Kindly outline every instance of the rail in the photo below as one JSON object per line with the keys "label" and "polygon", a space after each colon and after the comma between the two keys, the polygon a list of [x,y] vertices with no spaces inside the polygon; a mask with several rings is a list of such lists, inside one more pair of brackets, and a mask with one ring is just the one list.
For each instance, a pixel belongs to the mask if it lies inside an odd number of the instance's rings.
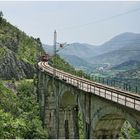
{"label": "rail", "polygon": [[130,92],[119,90],[121,89],[116,89],[116,88],[105,85],[88,80],[87,79],[76,76],[73,75],[65,72],[61,70],[59,70],[55,68],[55,72],[54,69],[54,68],[50,66],[45,62],[39,62],[38,64],[40,68],[44,71],[45,71],[54,76],[60,80],[62,80],[69,84],[70,84],[78,88],[79,89],[84,91],[90,93],[94,94],[106,99],[120,104],[134,109],[140,111],[140,95],[135,94]]}

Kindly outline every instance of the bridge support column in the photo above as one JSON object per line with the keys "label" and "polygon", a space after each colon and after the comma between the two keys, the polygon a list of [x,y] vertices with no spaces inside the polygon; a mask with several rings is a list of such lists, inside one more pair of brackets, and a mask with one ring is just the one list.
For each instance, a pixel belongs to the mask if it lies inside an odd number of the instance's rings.
{"label": "bridge support column", "polygon": [[37,89],[38,87],[37,93],[39,102],[40,110],[40,119],[41,117],[43,127],[46,131],[46,133],[48,133],[49,138],[57,138],[56,135],[56,125],[55,121],[56,123],[55,112],[55,100],[52,88],[52,83],[49,83],[50,77],[46,74],[44,72],[38,71],[38,78]]}
{"label": "bridge support column", "polygon": [[44,87],[45,82],[45,78],[42,72],[39,71],[38,73],[38,77],[37,90],[38,99],[40,107],[40,116],[43,123],[43,128],[44,126],[44,120],[45,116],[44,118],[45,112],[45,93],[44,95],[45,91],[45,85]]}
{"label": "bridge support column", "polygon": [[83,113],[84,117],[83,115],[84,127],[84,138],[86,139],[90,139],[91,137],[91,94],[87,94],[89,95],[85,94],[84,97],[84,115]]}
{"label": "bridge support column", "polygon": [[79,137],[79,133],[78,118],[78,113],[77,106],[70,108],[60,108],[59,111],[59,138],[66,139],[78,139]]}
{"label": "bridge support column", "polygon": [[[58,139],[62,138],[63,139],[69,139],[67,138],[73,139],[77,139],[79,138],[79,134],[78,115],[78,107],[73,100],[74,96],[75,95],[70,94],[70,96],[72,95],[72,102],[74,102],[74,104],[69,103],[69,99],[70,99],[69,95],[62,101],[61,97],[62,99],[61,93],[63,96],[63,88],[64,90],[66,89],[67,91],[67,87],[63,87],[64,85],[56,79],[55,79],[54,83],[52,77],[43,72],[39,71],[38,74],[38,90],[37,92],[39,100],[40,111],[40,115],[42,122],[44,128],[48,134],[48,138]],[[67,101],[65,102],[69,104],[65,106],[63,101]],[[62,105],[60,105],[60,102],[62,102]],[[70,88],[70,92],[72,92],[71,90]]]}

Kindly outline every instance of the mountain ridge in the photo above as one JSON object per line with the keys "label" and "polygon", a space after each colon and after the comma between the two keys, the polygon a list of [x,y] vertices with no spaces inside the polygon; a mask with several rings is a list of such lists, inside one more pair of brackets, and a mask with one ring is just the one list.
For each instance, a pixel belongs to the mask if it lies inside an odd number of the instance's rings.
{"label": "mountain ridge", "polygon": [[[71,60],[71,63],[75,63],[74,61],[76,61],[76,57],[81,58],[81,62],[83,60],[89,64],[93,67],[98,64],[110,63],[113,66],[118,65],[125,62],[126,61],[132,60],[136,60],[140,59],[140,56],[138,52],[137,51],[133,51],[134,49],[136,50],[140,50],[140,45],[139,47],[140,41],[140,34],[136,33],[127,32],[119,34],[118,35],[112,38],[108,41],[102,44],[103,45],[96,46],[84,43],[73,43],[58,53],[60,56],[65,55],[65,58],[68,62],[70,58],[69,57],[70,55],[74,55],[75,56],[75,60],[73,58],[73,62]],[[47,50],[46,46],[43,45],[46,51]],[[49,47],[53,49],[53,46],[49,46]],[[79,64],[75,65],[78,66]],[[90,66],[89,69],[91,68]]]}

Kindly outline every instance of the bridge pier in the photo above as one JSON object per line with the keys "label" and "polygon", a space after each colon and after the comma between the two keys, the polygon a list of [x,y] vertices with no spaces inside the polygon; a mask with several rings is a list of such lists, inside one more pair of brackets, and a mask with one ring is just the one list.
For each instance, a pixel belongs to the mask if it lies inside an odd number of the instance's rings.
{"label": "bridge pier", "polygon": [[84,138],[86,139],[90,139],[91,137],[91,110],[92,112],[91,107],[91,94],[84,94],[83,105],[84,103],[84,109],[83,107],[84,111],[83,115],[84,125]]}
{"label": "bridge pier", "polygon": [[78,115],[76,107],[72,108],[60,108],[59,117],[60,118],[59,121],[59,138],[62,139],[70,139],[68,138],[78,139],[79,137],[78,120],[77,122],[78,118],[77,115]]}
{"label": "bridge pier", "polygon": [[37,91],[40,109],[40,117],[42,121],[42,124],[45,131],[46,129],[46,133],[48,133],[49,138],[53,138],[55,134],[55,138],[56,136],[56,126],[55,121],[56,123],[55,113],[56,115],[55,106],[55,101],[54,97],[53,90],[50,90],[50,87],[48,85],[49,79],[48,81],[48,76],[41,71],[38,71],[38,86],[37,84],[38,89]]}
{"label": "bridge pier", "polygon": [[[78,115],[78,106],[73,100],[74,97],[70,95],[70,96],[66,97],[62,96],[63,94],[63,90],[61,89],[65,88],[62,83],[56,81],[58,80],[56,78],[54,82],[53,81],[52,77],[48,75],[43,72],[39,71],[38,74],[38,91],[37,95],[38,94],[40,109],[40,116],[43,123],[43,126],[46,131],[48,134],[48,138],[59,139],[57,138],[66,139],[64,138],[68,139],[68,138],[73,139],[77,139],[79,138],[79,134]],[[68,98],[70,97],[70,102]],[[65,102],[66,100],[66,104]]]}

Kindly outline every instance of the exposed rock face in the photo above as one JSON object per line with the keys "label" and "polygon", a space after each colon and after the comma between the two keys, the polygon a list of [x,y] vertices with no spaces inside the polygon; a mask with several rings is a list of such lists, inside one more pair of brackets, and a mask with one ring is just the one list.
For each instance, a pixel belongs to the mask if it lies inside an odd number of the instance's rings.
{"label": "exposed rock face", "polygon": [[27,35],[22,31],[21,31],[16,27],[12,25],[4,19],[2,18],[0,25],[0,78],[5,79],[9,79],[14,78],[18,80],[24,78],[33,78],[33,76],[35,72],[35,66],[33,66],[37,63],[38,59],[43,52],[44,54],[44,51],[42,47],[42,45],[39,38],[36,39]]}
{"label": "exposed rock face", "polygon": [[35,68],[33,67],[34,66],[17,58],[15,53],[9,50],[8,50],[5,56],[1,59],[0,60],[0,77],[4,79],[10,79],[14,78],[20,80],[18,79],[27,78],[32,78],[35,71]]}

